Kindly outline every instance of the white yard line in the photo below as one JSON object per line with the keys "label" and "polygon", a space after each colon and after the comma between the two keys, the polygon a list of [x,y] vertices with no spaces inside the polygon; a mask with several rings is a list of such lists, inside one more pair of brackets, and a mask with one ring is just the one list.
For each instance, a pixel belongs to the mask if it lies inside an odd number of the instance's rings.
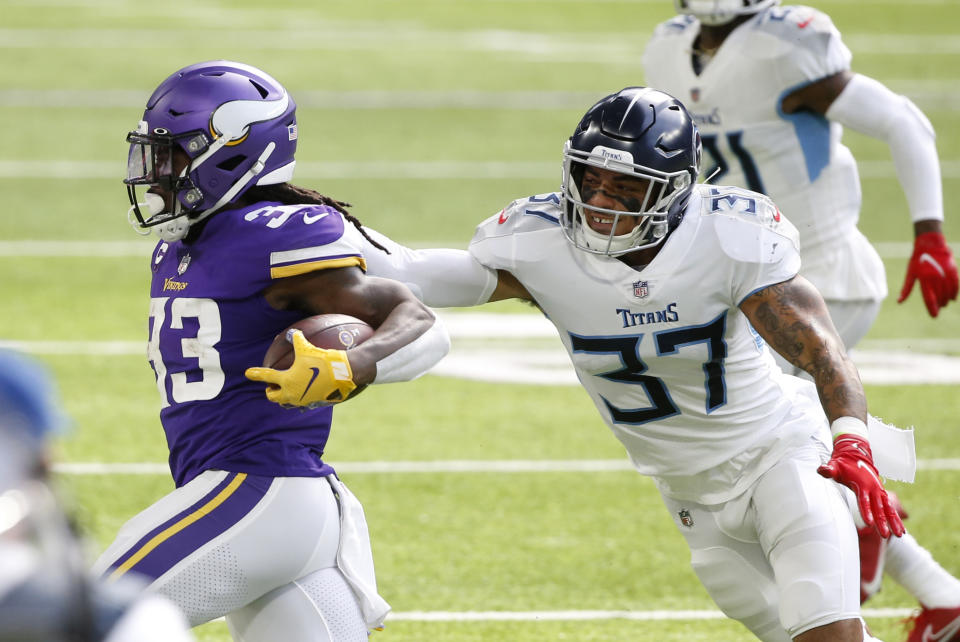
{"label": "white yard line", "polygon": [[[478,337],[475,333],[460,334],[451,327],[454,344],[449,354],[431,371],[432,375],[477,381],[539,385],[578,386],[579,382],[565,352],[559,344],[534,348],[504,347],[502,339],[506,337],[523,338],[531,335],[510,335],[508,319],[498,320],[499,315],[491,314],[487,328],[504,327],[504,336],[497,338],[502,342],[492,346],[489,342],[479,346],[457,342],[458,337]],[[877,351],[857,350],[850,353],[865,384],[876,385],[960,384],[960,357],[947,355],[886,349]],[[146,342],[130,341],[26,341],[0,340],[0,348],[45,355],[135,356],[145,358]],[[518,314],[524,324],[538,326],[538,317]],[[556,336],[552,325],[533,337]],[[903,339],[904,344],[909,345],[911,339]],[[444,315],[444,319],[459,315]],[[944,339],[944,349],[950,340]]]}
{"label": "white yard line", "polygon": [[[622,620],[641,621],[688,621],[723,620],[728,618],[722,612],[715,610],[553,610],[546,611],[410,611],[389,613],[386,618],[386,622],[470,622],[511,621],[524,622]],[[917,609],[907,608],[865,608],[860,611],[864,618],[871,619],[905,618],[914,614]],[[223,621],[222,617],[214,621]]]}
{"label": "white yard line", "polygon": [[[145,237],[139,240],[117,241],[88,241],[28,239],[20,240],[0,240],[0,257],[78,257],[91,258],[148,257],[156,245],[156,238]],[[883,259],[907,259],[912,253],[912,242],[877,242],[873,244]],[[466,245],[464,241],[413,241],[405,243],[412,248],[442,247],[461,247]],[[960,253],[960,243],[951,243],[955,255]]]}
{"label": "white yard line", "polygon": [[[304,109],[359,110],[374,109],[440,109],[537,110],[584,110],[598,99],[597,91],[543,90],[513,90],[493,91],[462,89],[412,90],[305,90],[296,91],[297,107]],[[115,109],[120,108],[142,109],[150,90],[118,89],[34,89],[0,88],[0,107]],[[954,90],[948,79],[938,80],[887,79],[885,83],[896,91],[906,94],[926,109],[945,111],[960,111],[960,91]]]}
{"label": "white yard line", "polygon": [[125,241],[91,241],[45,240],[0,241],[0,257],[81,257],[85,258],[148,257],[156,246],[157,238]]}
{"label": "white yard line", "polygon": [[[488,460],[392,461],[342,462],[329,462],[340,474],[435,474],[439,473],[476,474],[544,473],[548,472],[593,473],[631,471],[634,467],[625,459],[576,460]],[[61,462],[53,465],[54,472],[67,475],[169,475],[169,469],[167,463],[153,462]],[[960,459],[918,459],[918,469],[922,471],[938,470],[945,471],[960,471]]]}
{"label": "white yard line", "polygon": [[[662,621],[719,620],[726,619],[725,614],[715,610],[639,610],[635,611],[617,610],[571,610],[567,611],[470,611],[463,612],[421,611],[398,612],[389,614],[386,621],[449,622],[490,621],[565,621],[621,619],[639,621]],[[863,617],[880,619],[891,618],[901,618],[910,616],[914,611],[906,608],[893,608],[875,609],[867,608],[862,610]]]}
{"label": "white yard line", "polygon": [[[557,340],[557,330],[539,314],[500,314],[484,312],[438,312],[454,341],[450,352],[430,373],[434,375],[479,381],[539,385],[578,386],[579,382],[566,353]],[[960,339],[941,340],[904,338],[899,340],[887,340],[850,351],[864,383],[876,385],[928,384],[960,384],[960,357],[948,353],[960,351]],[[54,340],[32,341],[0,340],[0,347],[34,354],[75,355],[146,356],[146,346],[144,341],[66,341]]]}
{"label": "white yard line", "polygon": [[[536,161],[466,161],[441,160],[437,161],[343,161],[325,162],[297,161],[297,180],[369,179],[374,180],[401,179],[424,180],[448,180],[557,179],[557,163]],[[125,169],[121,161],[88,161],[0,159],[0,179],[107,179],[119,182],[124,175]],[[860,161],[860,177],[868,179],[895,179],[896,175],[893,163],[888,161]],[[960,179],[960,160],[943,160],[940,165],[943,179]]]}
{"label": "white yard line", "polygon": [[[214,48],[242,46],[248,51],[380,51],[391,48],[397,56],[409,52],[486,53],[514,59],[526,57],[533,60],[586,62],[607,61],[617,64],[639,59],[645,47],[648,34],[629,29],[619,32],[552,32],[520,31],[494,28],[451,30],[426,28],[413,21],[392,21],[369,22],[316,20],[316,14],[304,14],[297,29],[257,28],[253,20],[245,20],[242,11],[232,14],[234,28],[203,31],[206,46]],[[85,49],[138,51],[166,47],[188,39],[201,30],[187,26],[174,29],[130,28],[119,29],[66,26],[49,28],[0,28],[0,48],[70,50]],[[954,34],[892,33],[854,33],[847,31],[843,39],[856,55],[880,55],[884,56],[960,54],[960,39]]]}

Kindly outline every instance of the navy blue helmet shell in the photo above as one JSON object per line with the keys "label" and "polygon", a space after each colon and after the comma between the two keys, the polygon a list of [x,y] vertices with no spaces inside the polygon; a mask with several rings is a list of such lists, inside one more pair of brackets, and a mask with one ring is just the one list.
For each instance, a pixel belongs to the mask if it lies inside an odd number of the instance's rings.
{"label": "navy blue helmet shell", "polygon": [[[576,246],[587,251],[615,256],[658,244],[677,225],[698,177],[701,158],[700,135],[689,112],[677,99],[661,91],[645,87],[628,87],[599,101],[586,112],[564,148],[564,227],[568,237]],[[595,167],[638,177],[649,182],[646,198],[636,211],[624,212],[593,207],[583,202],[581,184],[586,167]],[[629,234],[614,235],[616,224],[608,235],[597,233],[586,224],[585,210],[614,216],[617,221],[624,216],[636,217],[636,224]]]}

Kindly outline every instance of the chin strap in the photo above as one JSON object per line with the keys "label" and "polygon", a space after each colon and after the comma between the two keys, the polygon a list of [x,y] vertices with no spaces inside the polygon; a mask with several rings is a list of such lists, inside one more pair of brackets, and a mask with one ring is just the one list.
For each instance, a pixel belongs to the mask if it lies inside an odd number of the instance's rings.
{"label": "chin strap", "polygon": [[151,228],[144,228],[135,215],[135,210],[140,209],[146,209],[150,217],[163,212],[164,204],[163,198],[159,195],[148,192],[144,194],[144,202],[139,202],[129,208],[127,215],[128,221],[138,235],[145,236],[149,236],[151,232]]}
{"label": "chin strap", "polygon": [[150,228],[144,228],[141,226],[139,221],[136,217],[134,211],[139,207],[146,204],[144,203],[137,203],[136,205],[132,205],[128,210],[127,216],[128,222],[136,233],[141,236],[149,236],[151,232]]}
{"label": "chin strap", "polygon": [[275,142],[270,142],[252,166],[213,206],[205,210],[195,217],[182,216],[160,225],[156,226],[158,237],[167,242],[175,242],[183,239],[191,226],[207,218],[229,202],[247,186],[251,180],[263,171],[266,161],[276,148]]}

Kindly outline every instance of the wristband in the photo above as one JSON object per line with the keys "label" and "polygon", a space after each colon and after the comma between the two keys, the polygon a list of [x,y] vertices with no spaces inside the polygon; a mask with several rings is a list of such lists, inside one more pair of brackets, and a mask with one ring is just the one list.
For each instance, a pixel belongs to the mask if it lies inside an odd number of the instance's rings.
{"label": "wristband", "polygon": [[376,362],[377,373],[373,382],[379,384],[413,380],[424,374],[435,365],[450,351],[450,341],[448,333],[440,321],[435,319],[434,324],[425,332],[410,343]]}
{"label": "wristband", "polygon": [[861,438],[869,443],[869,436],[866,423],[857,418],[849,416],[844,416],[837,419],[831,423],[830,429],[834,440],[845,434],[853,435]]}

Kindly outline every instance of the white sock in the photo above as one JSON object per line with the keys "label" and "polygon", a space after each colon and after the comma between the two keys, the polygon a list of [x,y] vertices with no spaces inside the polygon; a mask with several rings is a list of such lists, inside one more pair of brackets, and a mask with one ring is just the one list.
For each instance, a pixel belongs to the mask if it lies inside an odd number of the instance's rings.
{"label": "white sock", "polygon": [[916,540],[908,532],[901,537],[891,537],[888,541],[885,570],[894,580],[902,586],[923,605],[928,608],[951,608],[960,606],[960,580],[952,576],[935,561],[930,552],[918,544]]}

